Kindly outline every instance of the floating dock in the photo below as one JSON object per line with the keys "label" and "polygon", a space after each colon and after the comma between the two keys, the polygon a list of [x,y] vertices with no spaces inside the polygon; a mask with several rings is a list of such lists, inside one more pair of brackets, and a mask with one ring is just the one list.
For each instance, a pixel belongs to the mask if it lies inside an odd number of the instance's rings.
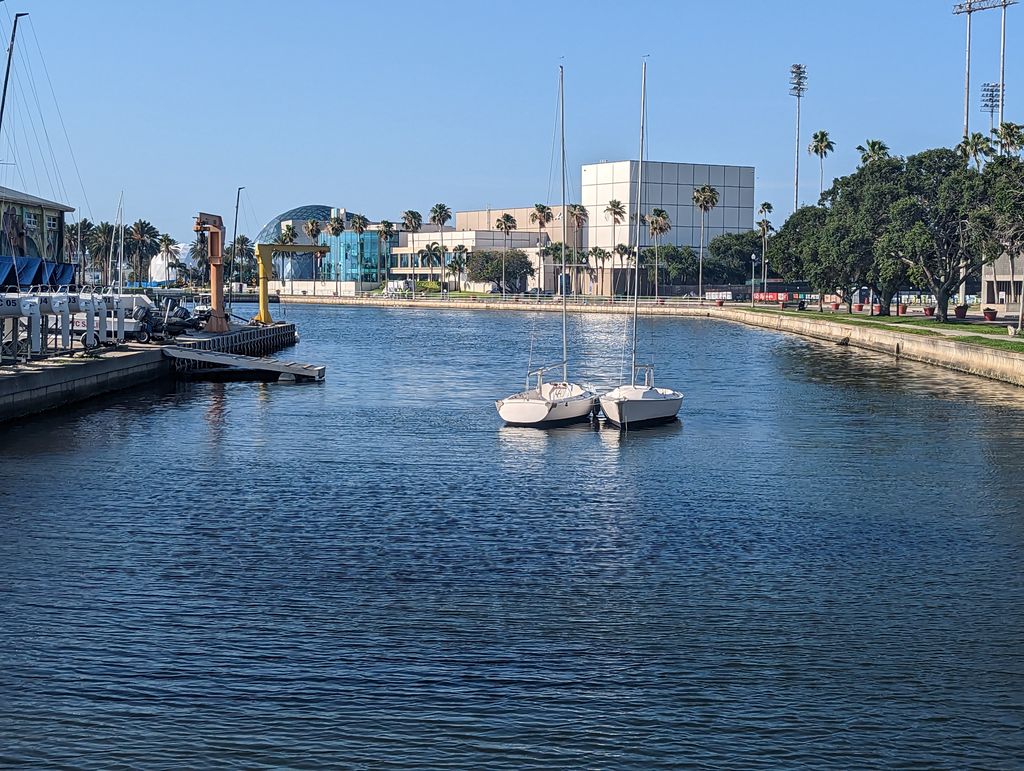
{"label": "floating dock", "polygon": [[[240,327],[223,334],[198,333],[179,337],[173,346],[130,343],[98,350],[84,355],[50,357],[12,366],[0,367],[0,422],[27,416],[174,375],[176,359],[164,353],[166,346],[198,352],[261,357],[298,343],[298,336],[294,323],[275,323],[269,325]],[[322,366],[319,379],[323,377]]]}

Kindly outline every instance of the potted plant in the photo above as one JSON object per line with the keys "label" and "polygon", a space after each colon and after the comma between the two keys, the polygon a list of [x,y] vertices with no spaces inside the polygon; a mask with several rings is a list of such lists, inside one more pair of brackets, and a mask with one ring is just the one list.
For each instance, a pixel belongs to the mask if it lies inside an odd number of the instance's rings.
{"label": "potted plant", "polygon": [[872,305],[873,312],[876,316],[881,314],[881,306],[878,302]]}
{"label": "potted plant", "polygon": [[830,306],[831,310],[836,311],[838,311],[840,307],[840,303],[836,302],[834,302],[830,304]]}
{"label": "potted plant", "polygon": [[862,312],[864,308],[864,303],[854,303],[853,308],[854,312]]}
{"label": "potted plant", "polygon": [[[718,299],[714,302],[716,302],[716,306],[721,307],[725,306],[724,305],[724,300],[720,299]],[[664,303],[663,299],[659,304],[664,304]]]}
{"label": "potted plant", "polygon": [[954,307],[954,314],[956,319],[966,319],[968,305],[960,305]]}
{"label": "potted plant", "polygon": [[998,313],[996,309],[986,307],[982,310],[985,321],[994,321],[998,318]]}
{"label": "potted plant", "polygon": [[925,317],[934,317],[935,313],[935,306],[925,306],[923,309]]}
{"label": "potted plant", "polygon": [[899,303],[897,307],[897,314],[901,316],[907,315],[908,311],[908,305],[905,303]]}

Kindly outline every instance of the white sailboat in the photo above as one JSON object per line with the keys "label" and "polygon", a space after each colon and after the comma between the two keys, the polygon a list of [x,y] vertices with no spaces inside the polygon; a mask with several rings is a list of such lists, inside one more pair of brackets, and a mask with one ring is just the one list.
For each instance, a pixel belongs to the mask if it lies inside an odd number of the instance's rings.
{"label": "white sailboat", "polygon": [[[635,218],[637,255],[634,264],[634,287],[632,331],[631,380],[629,385],[623,384],[601,396],[599,400],[602,411],[607,421],[621,428],[632,428],[674,421],[682,404],[683,394],[672,389],[654,387],[654,366],[649,364],[637,364],[637,330],[640,266],[640,245],[641,241],[643,172],[646,111],[646,60],[642,70],[640,148]],[[638,383],[638,375],[642,373],[642,383]]]}
{"label": "white sailboat", "polygon": [[[567,238],[566,203],[566,171],[564,117],[564,70],[559,66],[559,101],[561,132],[562,239],[560,290],[562,297],[562,359],[560,363],[543,367],[528,373],[526,390],[494,402],[499,415],[508,425],[547,428],[576,422],[588,419],[594,411],[597,401],[597,394],[588,388],[568,381],[568,356],[566,296],[566,256],[565,247]],[[561,369],[561,381],[544,382],[545,374],[550,371]],[[531,388],[530,383],[535,377],[536,385]]]}

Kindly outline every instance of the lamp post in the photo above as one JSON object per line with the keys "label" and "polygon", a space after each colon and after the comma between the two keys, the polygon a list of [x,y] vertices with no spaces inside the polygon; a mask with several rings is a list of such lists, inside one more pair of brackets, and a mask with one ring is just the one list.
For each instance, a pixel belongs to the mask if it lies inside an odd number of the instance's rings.
{"label": "lamp post", "polygon": [[751,282],[750,287],[751,301],[751,308],[755,307],[754,293],[755,285],[755,267],[757,263],[757,257],[756,253],[751,253]]}

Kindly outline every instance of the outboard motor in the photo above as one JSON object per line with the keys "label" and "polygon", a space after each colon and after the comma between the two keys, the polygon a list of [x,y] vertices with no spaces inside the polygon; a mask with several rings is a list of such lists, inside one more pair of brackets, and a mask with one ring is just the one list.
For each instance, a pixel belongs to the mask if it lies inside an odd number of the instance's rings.
{"label": "outboard motor", "polygon": [[65,293],[43,293],[39,294],[40,310],[45,317],[53,316],[59,318],[59,326],[61,337],[61,348],[66,349],[70,348],[71,332],[71,323],[69,294]]}
{"label": "outboard motor", "polygon": [[38,354],[41,349],[41,320],[39,299],[31,296],[18,293],[11,293],[5,295],[0,302],[0,316],[6,325],[6,319],[12,319],[13,329],[12,341],[16,359],[19,336],[19,326],[21,319],[27,319],[29,338],[29,352]]}
{"label": "outboard motor", "polygon": [[108,335],[108,321],[107,314],[109,309],[105,298],[101,295],[97,294],[92,294],[92,300],[97,320],[97,344],[102,344],[106,342]]}

